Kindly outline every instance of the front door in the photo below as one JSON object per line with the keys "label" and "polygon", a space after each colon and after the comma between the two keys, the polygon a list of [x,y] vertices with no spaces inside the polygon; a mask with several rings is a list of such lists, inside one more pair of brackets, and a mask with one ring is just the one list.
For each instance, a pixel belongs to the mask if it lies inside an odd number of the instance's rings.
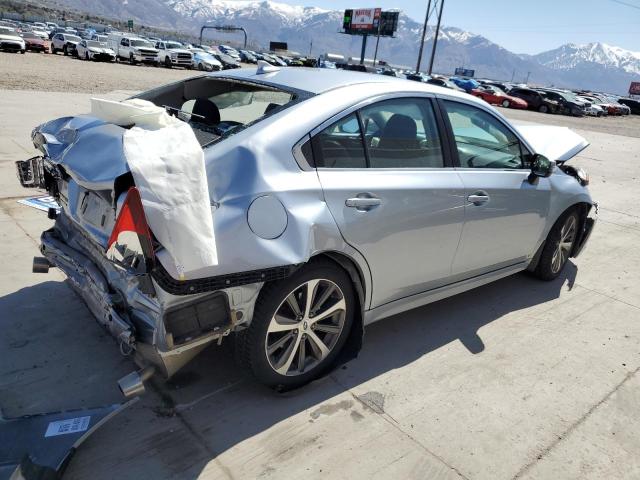
{"label": "front door", "polygon": [[314,159],[327,204],[345,240],[365,257],[372,274],[372,308],[445,284],[451,272],[451,265],[460,237],[464,215],[463,186],[455,170],[446,164],[432,105],[428,98],[405,98],[385,100],[368,106],[344,117],[316,134],[312,139]]}
{"label": "front door", "polygon": [[543,231],[550,204],[550,183],[548,178],[537,178],[533,184],[529,182],[529,154],[514,133],[498,118],[485,110],[465,103],[453,101],[442,101],[455,139],[459,165],[457,169],[465,189],[465,221],[459,248],[453,263],[452,274],[469,277],[526,261],[532,256]]}

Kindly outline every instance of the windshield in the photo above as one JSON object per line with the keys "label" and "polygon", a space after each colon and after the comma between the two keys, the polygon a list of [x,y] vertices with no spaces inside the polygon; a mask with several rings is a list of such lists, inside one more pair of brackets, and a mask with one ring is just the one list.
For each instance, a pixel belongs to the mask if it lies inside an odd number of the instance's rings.
{"label": "windshield", "polygon": [[131,46],[138,47],[152,47],[152,45],[148,42],[144,40],[131,40]]}
{"label": "windshield", "polygon": [[7,35],[16,35],[15,31],[13,29],[5,27],[0,27],[0,34]]}
{"label": "windshield", "polygon": [[87,41],[87,46],[90,47],[96,47],[98,48],[106,46],[106,45],[101,43],[97,41]]}
{"label": "windshield", "polygon": [[165,44],[167,49],[179,49],[184,47],[180,44],[181,43],[176,42],[166,42],[166,44]]}

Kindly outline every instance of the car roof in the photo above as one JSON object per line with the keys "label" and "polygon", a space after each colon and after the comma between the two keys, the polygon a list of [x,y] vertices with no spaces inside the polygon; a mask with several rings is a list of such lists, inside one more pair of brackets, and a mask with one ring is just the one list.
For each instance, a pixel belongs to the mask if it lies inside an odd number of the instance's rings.
{"label": "car roof", "polygon": [[304,91],[314,94],[320,94],[338,88],[361,84],[384,83],[406,91],[411,90],[422,92],[444,93],[450,94],[455,91],[430,84],[403,79],[390,76],[338,69],[322,69],[302,67],[282,67],[275,71],[258,74],[256,68],[247,68],[211,73],[210,76],[218,76],[262,83],[274,86],[279,86],[286,90],[295,90]]}

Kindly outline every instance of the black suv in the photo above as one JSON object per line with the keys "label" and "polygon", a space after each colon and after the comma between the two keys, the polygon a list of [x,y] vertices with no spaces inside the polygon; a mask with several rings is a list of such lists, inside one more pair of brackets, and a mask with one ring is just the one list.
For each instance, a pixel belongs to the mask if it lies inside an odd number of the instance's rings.
{"label": "black suv", "polygon": [[558,113],[560,109],[558,102],[551,100],[537,91],[532,89],[520,87],[515,87],[509,90],[509,95],[525,100],[527,102],[529,110],[535,110],[544,113]]}

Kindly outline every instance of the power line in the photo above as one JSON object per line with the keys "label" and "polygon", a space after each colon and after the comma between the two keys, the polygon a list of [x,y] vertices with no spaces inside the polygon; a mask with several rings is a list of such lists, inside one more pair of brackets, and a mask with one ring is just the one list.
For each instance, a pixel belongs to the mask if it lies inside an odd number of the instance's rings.
{"label": "power line", "polygon": [[640,10],[640,6],[632,4],[619,0],[610,0],[610,1],[636,9]]}

